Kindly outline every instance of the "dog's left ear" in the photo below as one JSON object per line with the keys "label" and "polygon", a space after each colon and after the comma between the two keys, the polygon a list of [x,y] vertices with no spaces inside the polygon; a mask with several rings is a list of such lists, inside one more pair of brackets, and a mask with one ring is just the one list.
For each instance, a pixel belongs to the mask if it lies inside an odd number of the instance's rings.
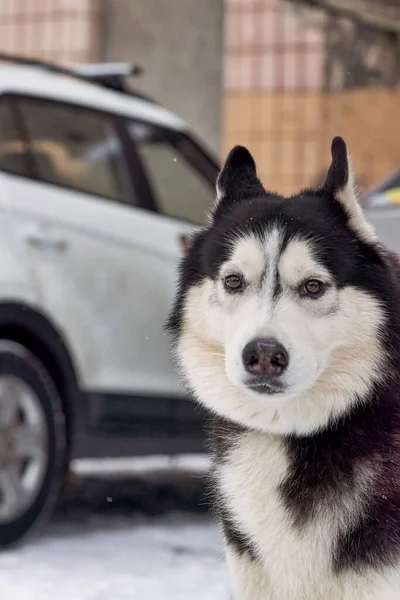
{"label": "dog's left ear", "polygon": [[351,163],[345,142],[341,137],[335,137],[332,142],[331,150],[332,156],[332,161],[324,183],[322,187],[324,191],[339,201],[348,216],[349,221],[349,225],[365,242],[372,242],[376,241],[376,236],[372,226],[366,219],[360,206],[357,197],[354,186],[354,174],[351,167]]}
{"label": "dog's left ear", "polygon": [[222,211],[230,205],[247,199],[256,197],[265,194],[265,190],[257,176],[255,161],[248,149],[243,146],[237,145],[229,153],[219,174],[216,185],[217,197],[213,212],[213,216]]}

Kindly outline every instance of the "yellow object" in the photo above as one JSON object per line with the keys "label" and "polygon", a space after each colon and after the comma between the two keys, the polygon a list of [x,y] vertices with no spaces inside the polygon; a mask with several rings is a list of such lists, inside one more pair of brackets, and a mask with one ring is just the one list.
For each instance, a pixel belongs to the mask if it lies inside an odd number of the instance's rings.
{"label": "yellow object", "polygon": [[386,191],[385,194],[389,201],[389,202],[394,203],[399,203],[400,205],[400,187],[398,187]]}

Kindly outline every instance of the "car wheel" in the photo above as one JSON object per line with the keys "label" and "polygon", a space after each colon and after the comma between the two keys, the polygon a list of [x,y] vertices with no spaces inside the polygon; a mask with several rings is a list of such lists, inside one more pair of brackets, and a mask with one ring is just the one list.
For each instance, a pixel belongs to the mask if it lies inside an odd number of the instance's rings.
{"label": "car wheel", "polygon": [[60,398],[48,372],[40,360],[22,345],[6,340],[0,340],[0,550],[17,542],[29,532],[46,516],[50,514],[58,495],[65,472],[66,450],[66,426]]}

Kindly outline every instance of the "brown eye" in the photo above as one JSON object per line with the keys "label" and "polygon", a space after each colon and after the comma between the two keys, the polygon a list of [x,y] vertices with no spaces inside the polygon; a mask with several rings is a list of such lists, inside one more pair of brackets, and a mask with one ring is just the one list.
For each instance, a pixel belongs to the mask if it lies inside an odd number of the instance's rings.
{"label": "brown eye", "polygon": [[302,290],[304,295],[311,297],[316,297],[321,295],[325,290],[325,285],[321,282],[317,280],[313,279],[306,282],[305,283]]}
{"label": "brown eye", "polygon": [[232,275],[228,275],[224,280],[224,285],[227,290],[232,291],[239,291],[243,286],[243,280],[239,275],[233,274]]}

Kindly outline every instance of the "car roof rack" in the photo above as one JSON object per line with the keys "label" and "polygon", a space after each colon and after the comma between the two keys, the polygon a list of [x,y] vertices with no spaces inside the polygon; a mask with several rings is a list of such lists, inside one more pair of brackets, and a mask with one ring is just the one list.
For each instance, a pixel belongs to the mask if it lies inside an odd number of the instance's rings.
{"label": "car roof rack", "polygon": [[129,77],[136,77],[142,75],[144,71],[141,66],[133,63],[125,62],[95,63],[90,63],[78,65],[71,67],[64,67],[50,62],[37,59],[3,53],[0,53],[0,62],[6,62],[25,66],[29,66],[42,69],[49,72],[67,76],[107,88],[156,104],[154,100],[146,95],[133,89],[127,85],[126,80]]}

